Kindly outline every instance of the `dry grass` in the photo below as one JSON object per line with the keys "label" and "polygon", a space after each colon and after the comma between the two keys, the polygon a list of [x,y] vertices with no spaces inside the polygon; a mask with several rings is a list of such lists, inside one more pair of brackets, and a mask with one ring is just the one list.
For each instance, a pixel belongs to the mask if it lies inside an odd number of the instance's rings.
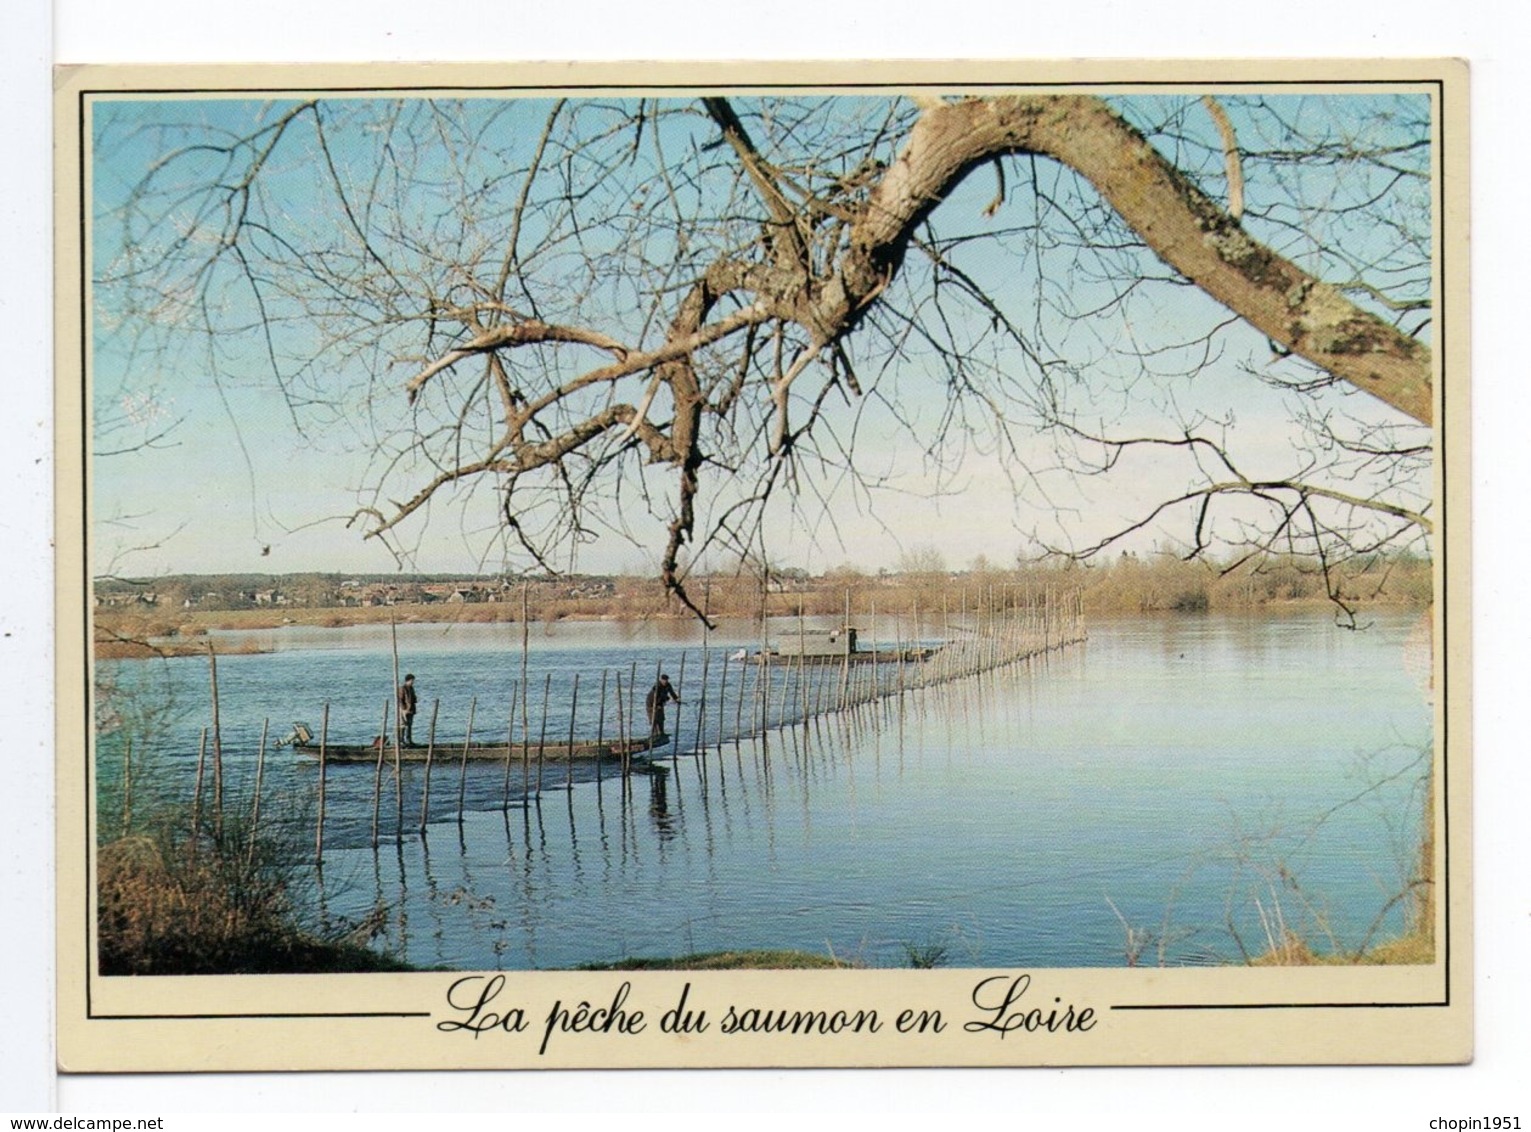
{"label": "dry grass", "polygon": [[1291,933],[1276,948],[1251,960],[1250,966],[1329,966],[1428,965],[1434,962],[1434,948],[1430,933],[1415,931],[1358,953],[1321,953],[1313,951],[1307,941]]}
{"label": "dry grass", "polygon": [[1432,965],[1436,959],[1432,932],[1416,931],[1376,947],[1356,958],[1355,962],[1365,964],[1409,965]]}
{"label": "dry grass", "polygon": [[353,938],[322,938],[297,926],[293,894],[295,872],[281,865],[275,849],[258,841],[252,853],[245,838],[230,826],[222,838],[203,836],[195,840],[163,824],[157,833],[124,836],[100,846],[97,857],[99,965],[103,975],[138,975],[325,972],[399,970],[404,966],[371,950]]}

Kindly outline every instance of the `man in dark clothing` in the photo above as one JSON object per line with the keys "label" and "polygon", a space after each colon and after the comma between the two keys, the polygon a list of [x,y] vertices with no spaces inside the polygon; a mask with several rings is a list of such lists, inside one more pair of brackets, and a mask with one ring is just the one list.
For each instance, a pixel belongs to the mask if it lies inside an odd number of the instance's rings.
{"label": "man in dark clothing", "polygon": [[412,727],[417,708],[418,699],[414,684],[415,676],[408,673],[398,691],[398,725],[403,745],[407,747],[415,746],[412,733]]}
{"label": "man in dark clothing", "polygon": [[661,674],[658,681],[649,691],[645,701],[651,732],[651,739],[657,739],[665,736],[665,724],[666,704],[672,701],[679,704],[680,700],[667,675]]}

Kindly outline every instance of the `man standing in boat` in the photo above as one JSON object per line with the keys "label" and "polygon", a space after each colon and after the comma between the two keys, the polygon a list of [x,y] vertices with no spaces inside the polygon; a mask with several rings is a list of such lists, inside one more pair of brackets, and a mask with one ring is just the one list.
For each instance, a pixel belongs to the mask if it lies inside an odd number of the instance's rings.
{"label": "man standing in boat", "polygon": [[403,683],[398,690],[398,723],[402,745],[408,747],[415,747],[412,732],[413,721],[416,714],[418,699],[414,683],[416,677],[412,673],[406,675]]}
{"label": "man standing in boat", "polygon": [[680,703],[679,697],[671,684],[667,674],[661,674],[655,685],[651,688],[646,697],[646,708],[650,725],[650,739],[655,742],[665,737],[665,725],[666,703],[671,702]]}

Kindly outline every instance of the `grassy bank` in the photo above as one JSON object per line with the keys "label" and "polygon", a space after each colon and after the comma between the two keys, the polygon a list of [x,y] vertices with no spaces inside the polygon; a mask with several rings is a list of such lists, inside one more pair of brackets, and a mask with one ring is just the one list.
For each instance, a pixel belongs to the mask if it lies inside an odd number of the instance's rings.
{"label": "grassy bank", "polygon": [[579,970],[641,971],[648,970],[834,969],[850,969],[854,964],[813,953],[789,950],[726,951],[695,954],[671,958],[628,958],[610,963],[580,965]]}

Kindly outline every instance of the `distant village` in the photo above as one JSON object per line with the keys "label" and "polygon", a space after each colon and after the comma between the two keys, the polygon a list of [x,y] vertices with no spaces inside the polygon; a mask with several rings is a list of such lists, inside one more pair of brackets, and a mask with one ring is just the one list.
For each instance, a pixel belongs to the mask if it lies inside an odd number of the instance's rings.
{"label": "distant village", "polygon": [[[98,609],[173,611],[223,611],[264,609],[343,608],[520,603],[524,587],[533,602],[613,598],[624,583],[628,589],[641,582],[609,575],[537,575],[522,577],[362,576],[301,574],[293,575],[174,575],[150,579],[98,578],[94,584],[94,606]],[[813,586],[807,571],[786,569],[771,573],[769,591],[776,593],[804,592]]]}
{"label": "distant village", "polygon": [[150,579],[98,578],[94,585],[94,605],[99,609],[147,607],[157,610],[196,610],[219,611],[270,608],[353,608],[451,604],[481,604],[519,601],[524,585],[540,598],[589,598],[615,595],[618,581],[612,576],[585,576],[517,578],[489,578],[391,577],[387,579],[306,574],[286,576],[173,576]]}

